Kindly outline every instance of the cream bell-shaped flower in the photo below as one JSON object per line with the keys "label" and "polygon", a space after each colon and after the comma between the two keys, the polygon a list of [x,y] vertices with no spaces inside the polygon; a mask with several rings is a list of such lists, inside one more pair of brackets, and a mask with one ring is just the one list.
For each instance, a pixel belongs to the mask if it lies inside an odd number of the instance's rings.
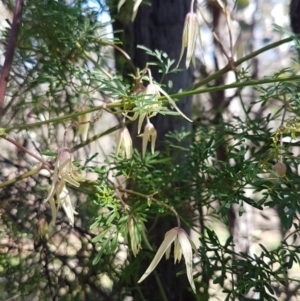
{"label": "cream bell-shaped flower", "polygon": [[157,114],[156,108],[157,109],[158,109],[162,107],[162,102],[158,101],[158,97],[160,97],[160,94],[157,88],[158,87],[157,85],[152,83],[152,80],[150,76],[150,82],[143,92],[142,91],[141,96],[144,98],[137,104],[139,108],[140,106],[141,112],[135,112],[135,114],[131,117],[127,115],[125,116],[129,119],[133,121],[137,119],[138,119],[138,134],[140,134],[141,130],[144,120],[146,117],[150,118],[156,116]]}
{"label": "cream bell-shaped flower", "polygon": [[130,134],[127,128],[125,127],[123,127],[119,132],[117,144],[116,149],[116,156],[120,153],[126,157],[128,159],[132,158],[133,147],[132,143],[132,139]]}
{"label": "cream bell-shaped flower", "polygon": [[[159,96],[160,98],[160,94],[157,88],[158,87],[156,84],[152,83],[152,79],[151,81],[148,85],[143,93],[145,96],[145,103],[141,103],[142,107],[147,109],[149,113],[141,113],[139,118],[138,125],[138,134],[140,133],[143,122],[146,116],[150,117],[149,118],[153,117],[157,115],[156,109],[160,108],[162,106],[162,102],[157,100]],[[149,102],[153,102],[153,104],[149,104]]]}
{"label": "cream bell-shaped flower", "polygon": [[139,218],[132,215],[129,215],[127,219],[127,228],[126,230],[125,237],[129,237],[131,250],[135,258],[141,249],[141,241],[143,238],[143,240],[146,245],[148,249],[152,250],[152,248],[147,238],[146,233],[146,228],[144,224]]}
{"label": "cream bell-shaped flower", "polygon": [[132,22],[134,21],[137,14],[138,10],[139,7],[142,2],[142,0],[134,0],[135,4],[134,2],[133,12],[131,20]]}
{"label": "cream bell-shaped flower", "polygon": [[146,152],[147,146],[149,141],[151,141],[151,153],[154,154],[156,140],[157,136],[157,132],[153,124],[147,118],[147,124],[145,125],[144,132],[141,136],[143,137],[142,144],[142,156],[144,157]]}
{"label": "cream bell-shaped flower", "polygon": [[186,15],[182,37],[182,43],[181,52],[178,64],[176,65],[178,66],[183,56],[183,55],[185,48],[187,48],[186,59],[186,67],[188,70],[190,63],[191,59],[194,66],[195,68],[196,66],[195,53],[195,45],[197,37],[201,40],[200,31],[200,25],[198,21],[197,15],[193,12],[191,11]]}
{"label": "cream bell-shaped flower", "polygon": [[81,181],[85,178],[79,174],[78,173],[75,169],[72,164],[72,158],[71,153],[69,148],[63,147],[65,148],[60,149],[58,155],[58,157],[56,163],[56,167],[58,171],[58,173],[62,180],[63,180],[76,187],[79,187],[80,185],[77,181]]}
{"label": "cream bell-shaped flower", "polygon": [[140,134],[143,123],[146,117],[150,118],[156,116],[162,106],[162,101],[159,101],[159,97],[162,95],[165,96],[171,106],[173,106],[176,111],[184,118],[190,122],[193,121],[187,117],[183,112],[181,112],[172,98],[156,83],[152,79],[151,71],[148,67],[147,69],[149,76],[149,82],[148,86],[144,89],[142,93],[138,94],[143,98],[137,103],[137,107],[139,110],[139,112],[135,112],[133,116],[129,116],[125,112],[125,117],[133,121],[138,119],[138,134]]}
{"label": "cream bell-shaped flower", "polygon": [[[155,101],[153,105],[152,106],[148,105],[147,104],[147,109],[151,109],[154,110],[160,107],[161,107],[162,103],[158,102],[158,98],[162,95],[161,94],[167,98],[169,104],[174,107],[175,110],[184,118],[190,122],[192,122],[192,120],[187,117],[178,107],[174,101],[159,85],[154,82],[150,82],[146,88],[145,92],[144,92],[146,96],[153,95],[154,95],[154,99]],[[148,116],[149,118],[153,117],[158,113],[154,111],[150,114],[141,114],[139,118],[138,127],[138,134],[139,134],[145,117]]]}
{"label": "cream bell-shaped flower", "polygon": [[[78,181],[82,181],[84,178],[83,176],[78,174],[72,164],[72,159],[70,149],[66,148],[63,148],[59,150],[57,159],[55,165],[53,176],[53,181],[48,195],[45,201],[49,201],[52,213],[52,218],[51,225],[55,225],[58,210],[61,205],[66,213],[70,224],[74,225],[74,211],[70,199],[66,186],[66,182],[78,188],[80,185]],[[57,201],[57,206],[55,200],[55,196]]]}
{"label": "cream bell-shaped flower", "polygon": [[175,227],[166,233],[164,240],[158,250],[154,258],[150,264],[148,268],[141,278],[139,279],[138,283],[142,282],[156,267],[159,262],[166,252],[166,258],[168,259],[170,255],[171,244],[174,242],[174,263],[179,262],[184,255],[187,274],[188,279],[194,293],[196,293],[196,290],[193,278],[192,259],[193,255],[191,250],[197,251],[196,247],[187,234],[184,230],[178,227]]}

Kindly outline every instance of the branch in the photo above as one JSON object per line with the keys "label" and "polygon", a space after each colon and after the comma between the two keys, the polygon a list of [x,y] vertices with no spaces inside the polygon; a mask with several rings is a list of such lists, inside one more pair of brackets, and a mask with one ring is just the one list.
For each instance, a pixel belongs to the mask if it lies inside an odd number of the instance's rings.
{"label": "branch", "polygon": [[[289,82],[298,81],[300,80],[300,76],[298,75],[293,75],[295,76],[285,77],[267,78],[263,78],[259,80],[252,80],[241,82],[236,82],[231,84],[225,85],[216,86],[200,89],[184,91],[180,93],[172,94],[168,95],[172,98],[183,98],[187,96],[189,96],[206,93],[210,92],[214,92],[221,91],[234,88],[244,88],[250,86],[255,86],[272,83]],[[167,98],[164,96],[162,96],[157,99],[161,100],[165,100]],[[220,70],[221,71],[224,69]]]}
{"label": "branch", "polygon": [[2,136],[0,136],[2,138],[8,141],[13,144],[18,148],[29,155],[33,157],[37,160],[39,161],[45,166],[51,167],[51,164],[43,159],[43,158],[38,156],[27,149],[16,141],[10,138]]}
{"label": "branch", "polygon": [[10,32],[7,46],[6,50],[5,59],[4,65],[1,73],[0,82],[0,117],[2,114],[3,106],[8,80],[9,74],[10,72],[15,50],[18,32],[19,27],[21,23],[22,12],[23,4],[23,0],[17,0],[16,3],[14,13],[13,20]]}
{"label": "branch", "polygon": [[236,67],[249,60],[269,50],[277,47],[283,44],[290,42],[300,36],[300,35],[296,35],[298,36],[294,36],[275,42],[270,44],[255,51],[236,61],[229,64],[222,69],[208,77],[196,83],[190,88],[189,87],[188,91],[197,89],[198,88],[206,84],[232,70],[232,65]]}
{"label": "branch", "polygon": [[9,180],[5,182],[0,183],[0,188],[4,188],[4,187],[12,185],[19,181],[23,180],[36,174],[43,168],[43,165],[40,166],[25,173],[21,175],[16,177],[16,178]]}
{"label": "branch", "polygon": [[5,129],[5,132],[9,132],[13,130],[29,129],[30,128],[39,127],[44,124],[57,123],[61,122],[65,120],[74,118],[78,116],[93,112],[99,110],[106,108],[111,108],[121,106],[121,102],[120,104],[119,102],[117,106],[115,102],[110,104],[105,104],[86,110],[66,115],[47,120],[42,121],[33,123],[26,124],[14,125],[12,127],[8,128]]}

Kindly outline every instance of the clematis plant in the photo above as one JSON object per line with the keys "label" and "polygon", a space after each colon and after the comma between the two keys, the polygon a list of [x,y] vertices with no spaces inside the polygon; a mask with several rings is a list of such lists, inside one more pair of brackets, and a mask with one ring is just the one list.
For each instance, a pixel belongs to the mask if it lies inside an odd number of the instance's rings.
{"label": "clematis plant", "polygon": [[184,255],[187,274],[188,279],[194,293],[196,293],[196,290],[193,278],[192,263],[192,256],[193,258],[192,249],[197,253],[197,249],[195,245],[184,230],[178,227],[173,228],[165,234],[165,237],[154,258],[150,264],[148,268],[138,282],[139,283],[143,281],[156,267],[159,262],[166,252],[166,258],[169,259],[171,249],[171,245],[174,241],[174,263],[179,262]]}
{"label": "clematis plant", "polygon": [[[65,212],[69,222],[73,226],[74,224],[74,213],[76,213],[72,205],[70,198],[69,193],[66,187],[66,182],[76,187],[80,187],[79,181],[83,181],[84,177],[78,173],[75,169],[72,164],[72,160],[71,153],[69,148],[65,147],[59,150],[58,155],[55,166],[53,177],[53,181],[48,195],[46,199],[50,204],[52,215],[52,220],[50,225],[54,225],[56,221],[58,209],[62,206]],[[54,201],[56,197],[56,202]]]}

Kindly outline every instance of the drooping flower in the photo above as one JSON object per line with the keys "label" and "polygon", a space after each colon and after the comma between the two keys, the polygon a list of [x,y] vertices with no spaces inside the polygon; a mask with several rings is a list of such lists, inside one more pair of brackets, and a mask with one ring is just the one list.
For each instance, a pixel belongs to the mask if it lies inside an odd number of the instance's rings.
{"label": "drooping flower", "polygon": [[117,143],[116,152],[116,157],[120,152],[121,154],[122,155],[126,155],[124,156],[128,159],[132,158],[132,154],[133,148],[131,136],[127,128],[126,127],[122,127],[124,128],[120,129]]}
{"label": "drooping flower", "polygon": [[148,67],[147,69],[149,76],[149,82],[148,86],[139,93],[140,99],[136,103],[136,110],[133,116],[129,116],[125,112],[125,117],[133,121],[138,119],[138,134],[140,134],[143,123],[146,117],[149,118],[156,116],[162,107],[162,101],[158,100],[161,94],[167,99],[169,104],[174,107],[175,110],[184,118],[190,122],[193,121],[187,117],[184,113],[180,111],[173,99],[156,83],[152,79],[151,71]]}
{"label": "drooping flower", "polygon": [[141,278],[139,279],[138,283],[142,282],[156,267],[159,262],[166,252],[166,258],[168,259],[170,255],[171,245],[174,241],[174,263],[179,262],[184,255],[187,274],[188,279],[194,293],[196,293],[195,285],[194,283],[192,269],[192,250],[197,251],[196,247],[187,234],[182,228],[176,227],[166,233],[164,240],[158,250],[154,258],[150,264],[148,268]]}
{"label": "drooping flower", "polygon": [[57,201],[57,208],[59,208],[61,206],[65,212],[67,218],[70,224],[70,225],[74,226],[74,214],[76,214],[76,212],[73,207],[73,205],[70,198],[69,192],[66,187],[64,184],[58,196]]}
{"label": "drooping flower", "polygon": [[176,111],[184,118],[191,123],[193,121],[187,117],[178,107],[172,98],[156,83],[150,82],[143,93],[145,95],[145,99],[138,104],[142,112],[137,112],[131,117],[127,115],[125,116],[132,121],[138,119],[138,134],[140,134],[144,119],[147,117],[150,118],[156,116],[162,106],[162,102],[157,99],[162,95],[165,96],[171,106],[173,106]]}
{"label": "drooping flower", "polygon": [[144,120],[146,117],[150,118],[156,116],[158,112],[158,109],[162,107],[162,102],[157,99],[161,96],[157,88],[159,86],[157,85],[152,83],[151,75],[150,77],[150,82],[146,88],[139,95],[143,98],[137,102],[137,106],[139,109],[139,111],[134,113],[135,114],[131,117],[126,114],[126,118],[127,118],[133,121],[137,119],[138,119],[138,134],[140,134],[141,130]]}
{"label": "drooping flower", "polygon": [[130,244],[133,255],[136,257],[142,247],[141,246],[141,241],[142,239],[149,250],[153,250],[148,240],[146,233],[146,228],[143,222],[139,220],[138,216],[137,218],[133,216],[128,216],[127,223],[127,233],[130,239]]}
{"label": "drooping flower", "polygon": [[[72,164],[72,159],[70,149],[65,147],[59,150],[57,159],[55,165],[53,176],[53,181],[48,195],[46,199],[50,204],[52,215],[52,220],[50,225],[55,225],[58,209],[62,206],[66,213],[68,219],[71,225],[75,224],[74,223],[74,211],[67,188],[66,187],[66,182],[76,187],[80,187],[79,181],[81,181],[85,178],[83,176],[78,174]],[[56,202],[54,201],[56,197]]]}
{"label": "drooping flower", "polygon": [[143,137],[142,146],[142,156],[144,157],[146,152],[147,146],[149,141],[151,141],[151,153],[154,154],[156,140],[157,136],[157,132],[153,124],[147,118],[147,124],[145,125],[144,132],[141,136]]}
{"label": "drooping flower", "polygon": [[83,176],[78,173],[72,164],[72,158],[71,153],[69,148],[63,147],[65,148],[60,149],[58,155],[58,157],[56,163],[56,168],[60,177],[66,182],[76,187],[78,187],[81,185],[77,182],[84,180]]}
{"label": "drooping flower", "polygon": [[192,11],[186,15],[182,37],[182,43],[181,52],[178,64],[176,65],[178,66],[183,56],[183,54],[186,47],[187,49],[186,58],[186,62],[185,62],[187,70],[189,67],[191,59],[194,66],[195,68],[196,66],[195,53],[195,45],[197,37],[199,38],[199,41],[201,41],[200,30],[200,25],[198,21],[197,15]]}

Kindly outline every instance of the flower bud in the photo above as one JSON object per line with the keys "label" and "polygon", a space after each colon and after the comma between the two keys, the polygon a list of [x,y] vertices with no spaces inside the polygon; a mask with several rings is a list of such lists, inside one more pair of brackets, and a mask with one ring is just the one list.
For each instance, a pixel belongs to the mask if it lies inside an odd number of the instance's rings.
{"label": "flower bud", "polygon": [[276,170],[277,175],[280,177],[284,177],[286,174],[286,165],[283,163],[279,163],[279,162],[277,163],[272,167],[275,172]]}

